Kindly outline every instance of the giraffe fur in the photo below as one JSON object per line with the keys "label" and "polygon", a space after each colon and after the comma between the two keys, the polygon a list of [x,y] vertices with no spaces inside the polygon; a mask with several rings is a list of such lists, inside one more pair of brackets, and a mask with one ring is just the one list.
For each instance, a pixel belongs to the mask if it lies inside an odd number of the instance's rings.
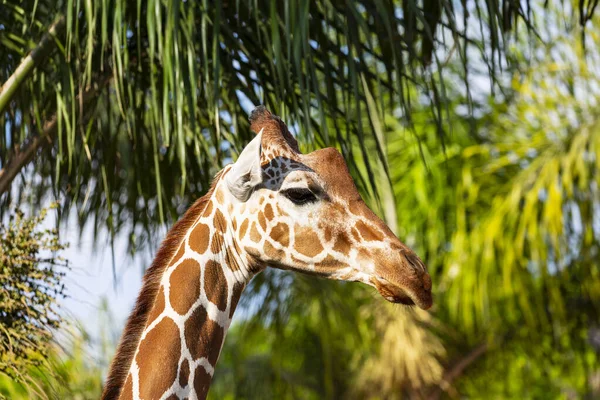
{"label": "giraffe fur", "polygon": [[255,275],[268,267],[281,268],[338,280],[361,282],[376,288],[387,301],[428,308],[432,305],[431,281],[424,262],[394,235],[382,220],[371,211],[361,198],[341,154],[335,149],[323,149],[307,154],[300,153],[297,142],[280,119],[261,106],[250,115],[251,129],[258,134],[242,152],[235,163],[224,168],[217,176],[209,193],[195,204],[169,234],[148,273],[136,307],[129,321],[107,379],[103,399],[202,399],[206,398],[222,345],[243,289]]}

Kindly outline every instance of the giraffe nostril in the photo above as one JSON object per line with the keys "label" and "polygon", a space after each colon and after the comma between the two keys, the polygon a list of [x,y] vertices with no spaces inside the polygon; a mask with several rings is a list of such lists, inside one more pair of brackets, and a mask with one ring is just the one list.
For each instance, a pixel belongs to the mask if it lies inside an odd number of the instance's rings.
{"label": "giraffe nostril", "polygon": [[427,268],[423,262],[416,254],[411,251],[408,252],[403,254],[405,258],[408,262],[416,271],[427,274]]}

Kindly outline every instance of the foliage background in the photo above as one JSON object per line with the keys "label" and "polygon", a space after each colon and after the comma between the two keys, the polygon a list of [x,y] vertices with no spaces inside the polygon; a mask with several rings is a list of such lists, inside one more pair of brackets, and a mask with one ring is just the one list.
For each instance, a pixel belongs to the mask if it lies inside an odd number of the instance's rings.
{"label": "foliage background", "polygon": [[[334,145],[343,152],[366,200],[428,264],[434,282],[435,306],[431,313],[388,305],[368,288],[269,270],[257,277],[243,297],[239,316],[228,336],[209,396],[216,398],[591,398],[600,397],[600,295],[599,108],[600,28],[594,1],[532,2],[374,1],[346,2],[345,7],[329,1],[253,2],[178,2],[174,8],[161,1],[136,2],[110,1],[5,1],[0,8],[0,77],[5,83],[54,20],[57,38],[5,104],[0,96],[0,121],[7,133],[0,138],[2,212],[11,204],[27,202],[34,211],[50,196],[60,201],[60,219],[76,210],[79,226],[129,235],[131,252],[148,250],[161,239],[161,229],[174,221],[191,201],[205,191],[214,172],[231,160],[250,138],[246,112],[261,102],[286,119],[305,151]],[[58,362],[45,369],[73,384],[63,385],[32,370],[30,375],[50,396],[94,398],[100,390],[102,364],[85,357],[85,335],[54,356]],[[27,389],[3,376],[0,391],[9,397],[28,396]]]}

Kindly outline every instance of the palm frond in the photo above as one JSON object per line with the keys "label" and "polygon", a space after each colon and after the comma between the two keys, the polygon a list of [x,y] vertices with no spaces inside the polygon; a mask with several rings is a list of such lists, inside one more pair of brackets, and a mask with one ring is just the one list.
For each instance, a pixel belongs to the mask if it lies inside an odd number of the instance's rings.
{"label": "palm frond", "polygon": [[[440,138],[444,135],[444,81],[430,77],[445,70],[443,60],[457,47],[477,50],[493,75],[502,62],[506,42],[520,24],[530,28],[529,9],[516,2],[487,2],[484,10],[471,1],[459,6],[455,2],[367,0],[343,4],[326,1],[189,2],[107,0],[94,2],[79,0],[57,1],[5,1],[0,14],[0,81],[7,82],[25,56],[59,16],[64,16],[65,28],[55,38],[55,47],[23,81],[4,87],[0,123],[7,133],[0,138],[1,187],[5,194],[16,176],[22,177],[13,186],[17,199],[27,197],[35,203],[43,194],[66,195],[65,208],[76,204],[82,223],[107,220],[111,233],[126,228],[138,239],[140,229],[149,233],[157,223],[172,221],[179,213],[179,209],[206,190],[213,172],[233,158],[250,137],[246,114],[253,105],[264,104],[283,117],[299,136],[307,150],[326,145],[339,146],[364,188],[376,193],[375,165],[366,142],[372,140],[385,169],[385,152],[378,115],[402,109],[401,118],[410,124],[412,107],[425,101],[431,104]],[[43,179],[34,191],[21,191],[32,172]],[[108,76],[111,80],[86,102],[81,96]],[[47,137],[53,145],[46,147],[29,146],[39,137]],[[27,170],[28,163],[15,162],[25,151],[35,155],[24,158],[37,161]],[[56,118],[57,130],[47,136],[42,127]],[[365,161],[366,167],[360,174],[355,157]],[[482,27],[481,34],[470,29],[474,23]],[[428,100],[416,97],[415,86]],[[11,196],[3,195],[5,205]]]}

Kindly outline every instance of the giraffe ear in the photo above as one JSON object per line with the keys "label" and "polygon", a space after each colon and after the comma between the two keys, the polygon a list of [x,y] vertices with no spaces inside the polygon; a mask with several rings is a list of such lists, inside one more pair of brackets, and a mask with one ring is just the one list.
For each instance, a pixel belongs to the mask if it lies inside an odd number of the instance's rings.
{"label": "giraffe ear", "polygon": [[250,196],[254,188],[262,182],[261,154],[262,150],[261,142],[262,138],[262,129],[256,136],[242,151],[231,169],[225,177],[227,185],[231,193],[240,201],[246,201]]}

